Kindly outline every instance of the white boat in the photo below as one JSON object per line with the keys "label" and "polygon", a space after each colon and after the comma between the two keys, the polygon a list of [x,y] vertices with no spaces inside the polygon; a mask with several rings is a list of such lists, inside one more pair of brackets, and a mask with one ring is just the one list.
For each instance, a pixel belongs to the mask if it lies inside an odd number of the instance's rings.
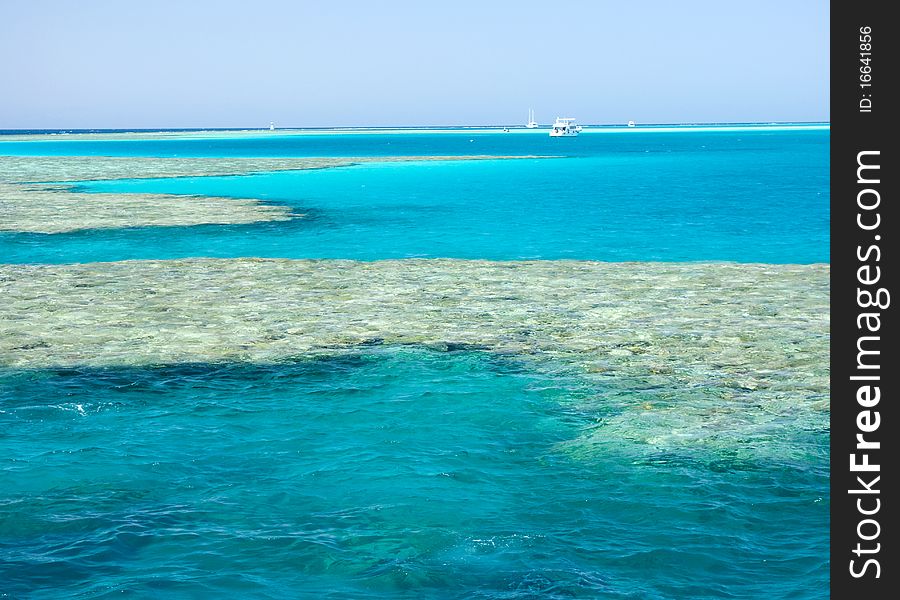
{"label": "white boat", "polygon": [[537,128],[538,124],[535,120],[534,115],[534,111],[533,109],[529,109],[529,114],[528,121],[526,127],[529,128]]}
{"label": "white boat", "polygon": [[269,130],[274,132],[275,128],[274,122],[270,122]]}
{"label": "white boat", "polygon": [[557,118],[550,131],[549,135],[552,137],[559,137],[576,136],[582,131],[582,127],[575,124],[575,118],[563,118],[557,117]]}
{"label": "white boat", "polygon": [[635,127],[635,123],[633,120],[629,120],[627,124],[628,127]]}

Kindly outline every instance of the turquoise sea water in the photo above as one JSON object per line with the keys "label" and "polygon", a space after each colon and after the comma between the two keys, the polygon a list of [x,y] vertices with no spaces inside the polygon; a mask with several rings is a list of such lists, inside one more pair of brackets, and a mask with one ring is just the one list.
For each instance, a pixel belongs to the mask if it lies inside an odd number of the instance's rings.
{"label": "turquoise sea water", "polygon": [[348,168],[244,176],[93,182],[78,187],[90,191],[125,191],[248,197],[290,206],[304,217],[288,223],[180,228],[139,228],[54,235],[0,233],[0,251],[7,262],[62,262],[198,256],[375,259],[418,257],[509,259],[589,259],[609,261],[707,260],[783,263],[828,262],[828,131],[761,131],[730,132],[638,132],[585,134],[573,139],[552,139],[542,134],[366,134],[275,137],[270,148],[258,140],[239,140],[229,147],[224,140],[168,140],[96,142],[0,142],[0,155],[35,144],[46,152],[129,154],[204,156],[223,147],[243,156],[300,156],[321,153],[333,156],[379,155],[391,148],[396,155],[454,154],[561,155],[560,159],[543,159],[363,164]]}
{"label": "turquoise sea water", "polygon": [[[739,461],[713,455],[704,458],[650,454],[621,440],[609,455],[590,458],[567,453],[565,442],[598,419],[597,412],[580,413],[576,400],[597,391],[564,374],[544,375],[512,360],[474,352],[435,353],[422,350],[389,350],[321,360],[269,365],[191,365],[4,373],[2,385],[4,455],[0,579],[12,597],[111,597],[126,590],[144,597],[200,597],[219,596],[389,598],[693,598],[823,597],[827,579],[827,464]],[[805,444],[828,446],[826,433]]]}
{"label": "turquoise sea water", "polygon": [[[623,426],[623,399],[654,402],[704,393],[676,387],[646,389],[613,373],[592,378],[547,358],[503,356],[467,349],[364,347],[348,354],[261,364],[227,363],[0,370],[0,598],[206,598],[598,598],[631,600],[828,597],[828,428],[789,432],[761,452],[715,444],[691,451],[655,450]],[[2,262],[78,262],[194,256],[384,259],[410,257],[581,259],[801,263],[828,262],[828,131],[760,131],[587,134],[563,141],[536,134],[355,134],[224,140],[0,142],[0,154],[62,155],[323,156],[502,154],[559,154],[567,159],[369,164],[339,169],[229,177],[93,182],[78,186],[89,191],[140,191],[252,197],[290,205],[305,218],[256,225],[143,228],[54,234],[0,233]],[[587,451],[575,441],[612,418],[623,433]]]}

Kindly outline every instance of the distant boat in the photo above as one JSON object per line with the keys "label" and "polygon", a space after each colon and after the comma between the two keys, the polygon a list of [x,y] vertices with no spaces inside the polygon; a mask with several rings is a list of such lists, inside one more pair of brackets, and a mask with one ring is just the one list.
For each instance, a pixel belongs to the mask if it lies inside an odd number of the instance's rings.
{"label": "distant boat", "polygon": [[557,117],[557,118],[550,131],[549,135],[552,137],[565,137],[576,136],[582,131],[582,127],[575,124],[575,118],[563,118]]}
{"label": "distant boat", "polygon": [[270,122],[269,130],[274,132],[275,128],[274,122]]}
{"label": "distant boat", "polygon": [[533,109],[529,109],[529,114],[528,121],[526,127],[529,128],[537,128],[538,124],[535,120],[534,115],[534,111]]}
{"label": "distant boat", "polygon": [[633,120],[629,120],[627,124],[628,127],[635,127],[635,123]]}

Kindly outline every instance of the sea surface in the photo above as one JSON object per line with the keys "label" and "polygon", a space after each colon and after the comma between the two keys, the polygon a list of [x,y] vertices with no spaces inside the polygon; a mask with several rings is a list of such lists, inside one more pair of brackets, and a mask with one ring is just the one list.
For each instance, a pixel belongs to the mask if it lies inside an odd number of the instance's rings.
{"label": "sea surface", "polygon": [[309,134],[262,137],[77,141],[0,141],[0,154],[88,155],[197,157],[222,156],[263,157],[323,156],[532,155],[565,157],[553,159],[371,163],[337,169],[285,172],[235,177],[212,177],[89,182],[75,188],[80,191],[173,193],[257,198],[288,207],[303,216],[288,223],[178,228],[135,228],[50,235],[0,232],[0,252],[7,262],[73,262],[202,256],[222,257],[339,258],[374,260],[386,258],[583,259],[610,261],[722,261],[788,263],[829,262],[828,161],[829,131],[815,128],[782,131],[762,128],[733,131],[630,131],[586,133],[576,138],[551,138],[544,133]]}
{"label": "sea surface", "polygon": [[[518,354],[465,345],[390,345],[376,338],[354,348],[265,360],[92,365],[74,358],[56,366],[0,365],[0,598],[530,598],[691,599],[828,597],[828,411],[806,410],[822,398],[788,385],[806,347],[827,348],[827,338],[802,339],[803,321],[796,320],[783,369],[758,375],[779,382],[769,390],[721,377],[727,366],[711,364],[702,388],[675,374],[592,373],[548,353]],[[402,259],[634,261],[635,274],[660,262],[812,264],[829,262],[828,128],[743,127],[586,132],[577,138],[551,139],[543,132],[375,132],[189,136],[165,138],[1,140],[0,155],[214,157],[549,156],[554,158],[367,163],[338,168],[231,176],[75,182],[77,191],[170,193],[258,199],[293,208],[295,220],[254,224],[127,228],[51,234],[0,232],[0,263],[81,263],[180,258]],[[751,434],[679,438],[687,420],[723,424],[716,402]],[[791,403],[804,406],[804,427],[790,427]],[[35,297],[32,310],[57,311],[54,299]],[[103,331],[72,329],[72,338],[103,336]],[[166,293],[159,268],[147,287]],[[666,331],[666,310],[661,309],[653,326]],[[461,310],[460,319],[490,318]],[[734,341],[752,352],[754,340]],[[96,298],[115,305],[115,294]]]}

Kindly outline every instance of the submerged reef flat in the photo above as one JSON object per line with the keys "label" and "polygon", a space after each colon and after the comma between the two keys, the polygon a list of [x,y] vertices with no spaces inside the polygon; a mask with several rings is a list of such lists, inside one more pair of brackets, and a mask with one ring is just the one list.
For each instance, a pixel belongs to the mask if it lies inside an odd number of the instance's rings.
{"label": "submerged reef flat", "polygon": [[657,447],[714,439],[730,439],[734,446],[789,427],[805,431],[828,431],[829,266],[825,265],[777,265],[718,263],[613,263],[566,261],[498,262],[442,259],[363,262],[335,260],[188,259],[59,265],[0,265],[0,366],[17,369],[239,361],[266,362],[309,359],[350,352],[374,345],[418,345],[438,350],[483,350],[524,360],[538,368],[573,368],[596,390],[573,401],[575,410],[602,414],[602,429],[587,431],[571,448],[573,455],[604,447],[612,430],[618,439],[652,441]]}
{"label": "submerged reef flat", "polygon": [[0,156],[0,231],[44,233],[59,233],[86,229],[158,226],[182,226],[206,224],[245,224],[254,222],[288,220],[297,216],[288,207],[266,204],[261,200],[151,194],[110,194],[78,193],[66,186],[41,185],[36,182],[69,182],[112,179],[239,175],[262,172],[315,169],[348,166],[360,162],[383,161],[508,159],[513,157],[474,156],[470,157],[405,157],[337,159],[323,158],[173,158],[48,156],[34,157]]}
{"label": "submerged reef flat", "polygon": [[64,189],[56,189],[33,185],[0,184],[0,231],[44,233],[50,234],[89,229],[125,228],[139,226],[176,226],[210,224],[244,224],[265,221],[284,221],[296,217],[288,207],[263,204],[260,200],[160,194],[143,194],[77,193]]}
{"label": "submerged reef flat", "polygon": [[316,158],[291,158],[287,159],[257,158],[173,158],[139,157],[73,156],[0,156],[0,182],[11,183],[62,182],[89,181],[94,180],[236,175],[269,171],[313,169],[350,165],[351,161],[344,159]]}
{"label": "submerged reef flat", "polygon": [[187,157],[183,158],[149,157],[71,156],[0,156],[0,183],[67,182],[100,180],[239,175],[264,172],[329,168],[346,166],[367,162],[387,162],[520,159],[525,158],[551,158],[543,156],[515,156],[474,155],[470,156],[400,156],[333,158],[235,158],[225,157],[207,158]]}
{"label": "submerged reef flat", "polygon": [[266,204],[260,200],[157,194],[78,193],[66,186],[41,185],[33,182],[69,182],[104,179],[141,178],[244,174],[256,171],[321,168],[351,164],[343,160],[321,159],[231,159],[116,157],[44,157],[0,157],[0,231],[43,233],[61,233],[80,230],[156,226],[185,226],[207,224],[245,224],[264,221],[283,221],[296,217],[288,207]]}
{"label": "submerged reef flat", "polygon": [[644,371],[677,374],[691,368],[724,374],[748,388],[762,386],[770,374],[788,367],[816,379],[814,371],[827,361],[828,321],[828,265],[764,265],[720,263],[609,263],[582,261],[491,262],[445,259],[380,261],[249,259],[195,259],[52,265],[0,265],[0,287],[4,300],[0,312],[0,365],[27,367],[161,363],[232,360],[266,361],[370,343],[429,345],[435,347],[477,347],[499,352],[577,355],[590,370],[639,366]]}

